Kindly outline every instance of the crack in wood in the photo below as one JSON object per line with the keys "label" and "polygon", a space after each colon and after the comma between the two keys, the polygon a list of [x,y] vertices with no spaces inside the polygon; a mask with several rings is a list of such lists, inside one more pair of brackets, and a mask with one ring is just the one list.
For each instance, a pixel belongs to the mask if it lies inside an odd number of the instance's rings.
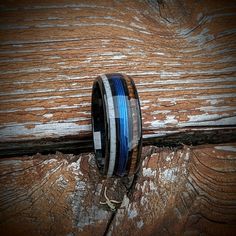
{"label": "crack in wood", "polygon": [[[143,143],[145,146],[150,145],[171,147],[175,147],[182,146],[182,144],[189,145],[197,145],[211,143],[216,143],[232,142],[236,141],[236,127],[232,126],[216,127],[205,126],[201,127],[190,127],[179,129],[171,128],[173,129],[164,129],[149,131],[151,134],[146,133],[143,137]],[[45,154],[54,153],[58,151],[65,153],[72,153],[77,154],[85,152],[89,152],[93,150],[93,146],[91,134],[89,134],[83,138],[75,136],[64,137],[62,138],[56,139],[32,140],[0,143],[0,157],[26,155],[32,155],[38,153]],[[161,135],[157,135],[159,131]],[[163,131],[165,135],[162,135]]]}

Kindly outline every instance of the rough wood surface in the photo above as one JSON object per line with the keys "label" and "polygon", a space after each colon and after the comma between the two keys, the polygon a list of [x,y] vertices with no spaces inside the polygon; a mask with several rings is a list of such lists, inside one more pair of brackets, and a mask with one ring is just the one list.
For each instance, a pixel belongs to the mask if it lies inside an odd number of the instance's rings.
{"label": "rough wood surface", "polygon": [[160,149],[144,160],[139,177],[129,198],[125,196],[122,204],[118,210],[108,232],[112,235],[217,235],[234,235],[236,231],[236,144],[224,144],[215,146],[201,146],[192,148],[186,147],[182,150],[175,151],[168,149]]}
{"label": "rough wood surface", "polygon": [[[181,149],[158,148],[149,146],[143,149],[143,162],[138,175],[128,192],[126,190],[127,184],[126,180],[104,179],[100,177],[94,162],[94,157],[91,153],[78,156],[60,154],[44,156],[38,154],[32,157],[0,159],[0,235],[105,235],[154,235],[234,235],[236,228],[236,144],[228,143],[220,145],[208,145],[195,147],[185,146]],[[117,206],[118,210],[113,213],[105,206],[99,203],[104,200],[104,187],[108,187],[108,195],[109,199],[121,200],[122,204]]]}
{"label": "rough wood surface", "polygon": [[64,137],[68,136],[82,138],[90,133],[90,116],[91,88],[94,78],[101,73],[117,72],[126,73],[133,77],[140,95],[143,117],[143,128],[145,136],[165,136],[179,129],[189,127],[203,127],[236,125],[235,113],[236,109],[235,53],[236,7],[235,1],[181,1],[164,0],[160,1],[79,1],[67,0],[39,2],[41,1],[23,1],[5,1],[0,4],[0,143],[17,141]]}
{"label": "rough wood surface", "polygon": [[[98,203],[105,200],[102,194],[102,188],[110,181],[102,179],[97,170],[94,160],[94,156],[90,154],[84,154],[80,157],[72,155],[64,155],[58,152],[56,155],[48,156],[36,155],[32,157],[1,159],[0,164],[0,235],[103,235],[111,214],[112,213]],[[122,200],[122,188],[116,180],[110,180],[113,184],[113,189],[119,187],[119,192],[116,196],[118,200]]]}

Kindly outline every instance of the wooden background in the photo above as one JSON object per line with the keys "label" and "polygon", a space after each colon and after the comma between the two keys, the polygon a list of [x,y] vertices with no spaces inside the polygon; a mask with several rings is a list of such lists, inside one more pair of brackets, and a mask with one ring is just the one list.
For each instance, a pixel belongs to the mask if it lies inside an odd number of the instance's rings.
{"label": "wooden background", "polygon": [[187,1],[75,1],[69,0],[51,1],[5,1],[0,4],[0,149],[12,149],[17,142],[23,142],[22,147],[31,141],[37,141],[32,145],[37,146],[39,140],[57,140],[63,137],[71,144],[74,140],[91,139],[90,107],[91,103],[91,89],[94,78],[101,73],[122,72],[132,76],[137,86],[142,108],[144,138],[153,137],[164,137],[178,132],[191,130],[219,129],[224,126],[236,126],[236,74],[235,59],[236,6],[235,1],[200,1],[195,0]]}
{"label": "wooden background", "polygon": [[[15,1],[6,0],[0,3],[0,217],[0,235],[125,235],[234,235],[236,231],[236,69],[236,1],[161,0],[123,1],[116,0],[82,1],[65,0],[31,1],[27,0]],[[140,98],[143,120],[144,143],[157,145],[144,147],[140,169],[134,179],[103,178],[98,172],[92,151],[90,114],[92,82],[97,75],[112,72],[125,73],[132,76],[136,84]],[[104,200],[105,186],[109,198],[120,201],[115,212],[111,212],[108,206],[99,204]],[[71,154],[54,153],[56,154],[23,156],[25,154],[46,153],[60,151]],[[76,155],[77,150],[90,152]]]}

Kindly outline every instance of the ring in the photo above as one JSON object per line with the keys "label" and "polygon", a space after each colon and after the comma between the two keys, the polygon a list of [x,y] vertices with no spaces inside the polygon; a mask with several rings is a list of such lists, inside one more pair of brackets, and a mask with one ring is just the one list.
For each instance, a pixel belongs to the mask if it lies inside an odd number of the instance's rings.
{"label": "ring", "polygon": [[131,176],[137,172],[140,162],[142,143],[142,124],[140,104],[138,94],[134,82],[131,77],[126,75],[116,73],[118,74],[109,74],[98,76],[93,83],[92,96],[92,122],[93,140],[96,162],[101,174],[111,177],[112,176]]}

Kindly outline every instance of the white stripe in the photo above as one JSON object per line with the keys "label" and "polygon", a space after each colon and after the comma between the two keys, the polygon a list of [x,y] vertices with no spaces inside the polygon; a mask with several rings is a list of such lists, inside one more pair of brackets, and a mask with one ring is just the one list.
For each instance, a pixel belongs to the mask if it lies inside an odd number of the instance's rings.
{"label": "white stripe", "polygon": [[101,132],[97,131],[98,132],[93,132],[94,146],[96,150],[100,150],[102,148],[101,141]]}
{"label": "white stripe", "polygon": [[106,93],[107,97],[108,111],[108,115],[110,122],[110,152],[109,165],[108,169],[107,176],[112,176],[114,171],[116,155],[116,129],[115,112],[113,99],[111,90],[109,82],[107,77],[105,76],[107,75],[101,75]]}

